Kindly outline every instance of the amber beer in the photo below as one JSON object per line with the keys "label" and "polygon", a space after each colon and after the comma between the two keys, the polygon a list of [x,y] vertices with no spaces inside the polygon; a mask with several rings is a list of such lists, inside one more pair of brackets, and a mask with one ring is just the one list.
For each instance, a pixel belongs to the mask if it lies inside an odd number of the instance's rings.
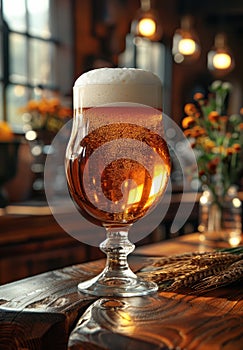
{"label": "amber beer", "polygon": [[82,75],[76,82],[74,89],[74,120],[76,124],[71,136],[69,150],[66,157],[66,169],[69,192],[83,216],[95,224],[103,226],[119,226],[131,224],[146,214],[149,210],[157,204],[165,190],[170,172],[170,159],[168,150],[161,127],[161,84],[158,78],[151,73],[140,70],[126,69],[109,69],[109,75],[107,69],[99,69]]}

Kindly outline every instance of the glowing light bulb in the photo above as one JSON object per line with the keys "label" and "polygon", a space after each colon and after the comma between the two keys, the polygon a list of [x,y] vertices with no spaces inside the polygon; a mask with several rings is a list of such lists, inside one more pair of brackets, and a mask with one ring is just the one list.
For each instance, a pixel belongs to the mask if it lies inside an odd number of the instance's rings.
{"label": "glowing light bulb", "polygon": [[238,198],[234,198],[232,201],[233,206],[236,208],[240,208],[242,204],[241,205],[241,200]]}
{"label": "glowing light bulb", "polygon": [[150,18],[144,18],[140,20],[138,24],[138,31],[142,36],[149,37],[155,34],[156,30],[156,24],[154,20]]}
{"label": "glowing light bulb", "polygon": [[196,33],[193,29],[192,24],[192,17],[188,16],[184,16],[181,21],[181,27],[175,31],[173,38],[172,52],[174,59],[175,63],[189,63],[197,60],[200,56],[201,50],[199,40]]}
{"label": "glowing light bulb", "polygon": [[194,40],[189,38],[184,38],[186,39],[181,39],[178,45],[178,49],[181,54],[184,55],[193,55],[195,53],[196,49],[196,44]]}
{"label": "glowing light bulb", "polygon": [[213,66],[217,69],[226,69],[230,67],[232,61],[230,55],[229,55],[226,53],[216,53],[213,58]]}
{"label": "glowing light bulb", "polygon": [[37,134],[34,130],[30,130],[26,132],[25,137],[28,141],[32,141],[36,139],[37,138]]}
{"label": "glowing light bulb", "polygon": [[208,53],[208,68],[213,71],[213,70],[222,75],[223,74],[230,71],[234,68],[234,59],[229,47],[227,46],[226,37],[224,33],[218,33],[215,37],[215,44],[213,48]]}

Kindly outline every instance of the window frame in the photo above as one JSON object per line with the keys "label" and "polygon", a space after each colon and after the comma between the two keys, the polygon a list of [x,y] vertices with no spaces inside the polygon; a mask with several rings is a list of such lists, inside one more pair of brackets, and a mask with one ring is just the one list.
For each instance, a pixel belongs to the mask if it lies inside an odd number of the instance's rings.
{"label": "window frame", "polygon": [[[0,83],[2,86],[2,110],[0,110],[0,120],[9,121],[8,112],[7,89],[12,85],[16,86],[17,85],[22,86],[27,89],[27,99],[33,98],[33,90],[41,86],[42,90],[48,90],[49,92],[58,93],[62,96],[70,96],[73,82],[74,70],[74,44],[72,39],[74,30],[72,18],[73,8],[73,2],[69,2],[69,0],[50,0],[50,19],[51,17],[50,27],[51,35],[47,37],[36,35],[29,32],[29,24],[27,6],[27,0],[25,0],[26,18],[26,31],[22,31],[11,29],[4,18],[3,9],[3,1],[10,1],[8,0],[0,0],[0,32],[2,32],[2,40],[0,50],[0,55],[2,55],[2,75],[0,71]],[[54,59],[50,57],[50,62],[52,68],[55,65],[51,63],[53,61],[56,65],[54,74],[56,79],[55,83],[35,83],[31,82],[30,69],[30,50],[31,40],[37,40],[52,44],[55,48],[55,53]],[[27,42],[26,52],[27,60],[27,76],[26,82],[18,82],[11,79],[10,73],[10,59],[11,55],[10,48],[10,34],[17,34],[25,37]],[[13,130],[19,133],[23,132],[19,126],[13,124],[12,126]],[[63,26],[63,22],[65,19],[65,26]],[[51,15],[55,12],[55,16]],[[66,69],[62,69],[64,65]]]}

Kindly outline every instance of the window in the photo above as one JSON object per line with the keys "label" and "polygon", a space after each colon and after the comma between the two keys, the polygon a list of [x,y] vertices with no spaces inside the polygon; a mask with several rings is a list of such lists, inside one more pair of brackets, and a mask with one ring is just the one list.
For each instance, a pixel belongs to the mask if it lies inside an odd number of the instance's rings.
{"label": "window", "polygon": [[143,69],[152,71],[160,77],[163,87],[163,110],[166,114],[170,115],[171,88],[172,61],[170,48],[159,42],[155,42],[139,37],[135,39],[130,33],[126,37],[126,46],[125,50],[119,57],[119,65],[121,66],[141,68]]}
{"label": "window", "polygon": [[73,82],[73,72],[72,13],[72,1],[66,0],[0,0],[0,119],[6,119],[12,126],[15,132],[22,132],[22,125],[21,108],[30,99],[38,97],[43,91],[50,96],[58,92],[62,96],[70,95]]}

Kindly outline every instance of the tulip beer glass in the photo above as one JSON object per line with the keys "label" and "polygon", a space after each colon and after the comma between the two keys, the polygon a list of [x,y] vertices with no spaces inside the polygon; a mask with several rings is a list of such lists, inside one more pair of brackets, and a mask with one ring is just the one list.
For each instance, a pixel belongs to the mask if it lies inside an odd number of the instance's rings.
{"label": "tulip beer glass", "polygon": [[165,190],[170,172],[170,159],[168,149],[163,137],[162,112],[162,89],[160,79],[151,72],[132,68],[102,68],[86,72],[78,78],[74,86],[74,117],[71,135],[66,153],[66,174],[69,192],[80,213],[87,219],[97,225],[103,226],[106,231],[106,240],[100,244],[100,249],[107,254],[107,260],[105,268],[97,277],[79,284],[78,288],[82,292],[100,296],[131,296],[144,295],[157,291],[157,285],[136,276],[129,267],[126,256],[133,251],[134,245],[128,240],[128,231],[132,224],[144,216],[157,205]]}

